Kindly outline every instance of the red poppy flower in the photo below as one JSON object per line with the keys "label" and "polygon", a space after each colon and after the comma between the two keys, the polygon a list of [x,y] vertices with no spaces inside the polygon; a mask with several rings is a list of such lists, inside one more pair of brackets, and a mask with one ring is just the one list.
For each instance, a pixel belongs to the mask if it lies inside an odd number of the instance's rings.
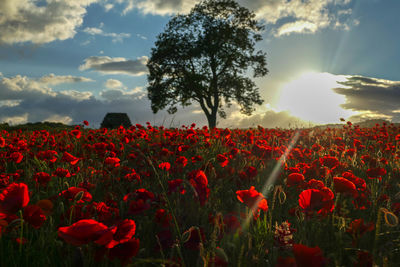
{"label": "red poppy flower", "polygon": [[6,143],[4,138],[0,136],[0,148],[4,147]]}
{"label": "red poppy flower", "polygon": [[198,162],[203,161],[203,157],[199,155],[196,155],[191,158],[192,163],[194,163]]}
{"label": "red poppy flower", "polygon": [[323,266],[325,265],[327,260],[323,257],[323,253],[321,249],[317,246],[318,247],[310,247],[300,244],[294,244],[293,247],[293,251],[296,261],[297,267],[318,267]]}
{"label": "red poppy flower", "polygon": [[123,243],[121,243],[110,249],[109,254],[108,254],[110,259],[112,260],[116,258],[117,258],[121,261],[122,265],[125,265],[129,263],[129,260],[137,254],[139,250],[139,239],[135,238],[133,238],[128,241]]}
{"label": "red poppy flower", "polygon": [[334,177],[333,179],[335,192],[340,193],[346,194],[354,196],[358,195],[357,194],[357,192],[355,184],[347,179],[342,177]]}
{"label": "red poppy flower", "polygon": [[112,248],[120,244],[128,241],[134,236],[136,228],[136,225],[134,221],[129,219],[125,219],[114,226],[110,228],[109,228],[105,231],[104,232],[100,238],[95,241],[98,245],[103,245],[107,248]]}
{"label": "red poppy flower", "polygon": [[352,221],[346,231],[347,233],[351,234],[354,239],[358,239],[359,238],[367,232],[374,230],[375,226],[373,222],[368,223],[364,223],[364,221],[361,217],[360,219],[356,219]]}
{"label": "red poppy flower", "polygon": [[133,215],[142,213],[143,212],[149,209],[150,209],[151,205],[146,201],[142,200],[144,199],[141,199],[137,200],[133,200],[129,202],[129,206],[128,213]]}
{"label": "red poppy flower", "polygon": [[222,154],[218,154],[217,156],[217,160],[219,163],[221,167],[223,167],[227,166],[229,162],[227,157],[226,156]]}
{"label": "red poppy flower", "polygon": [[77,129],[75,129],[71,131],[70,134],[72,136],[78,139],[81,137],[81,131]]}
{"label": "red poppy flower", "polygon": [[46,221],[46,217],[42,209],[37,205],[29,205],[25,207],[23,215],[24,220],[28,222],[30,224],[35,228],[40,228],[42,224]]}
{"label": "red poppy flower", "polygon": [[177,164],[183,167],[185,167],[187,165],[188,161],[186,157],[182,156],[181,156],[177,158],[175,162]]}
{"label": "red poppy flower", "polygon": [[119,209],[108,206],[107,204],[103,202],[98,202],[100,203],[94,203],[99,221],[102,222],[106,224],[110,224],[116,219],[119,217]]}
{"label": "red poppy flower", "polygon": [[69,171],[69,170],[61,168],[60,166],[59,168],[55,169],[57,170],[53,172],[53,175],[56,176],[64,178],[64,177],[66,178],[71,177],[71,175]]}
{"label": "red poppy flower", "polygon": [[181,179],[173,179],[175,180],[168,181],[168,193],[170,194],[177,191],[181,194],[185,194],[186,191],[183,185],[183,180]]}
{"label": "red poppy flower", "polygon": [[22,183],[13,183],[9,185],[0,193],[0,213],[12,214],[15,213],[22,208],[26,206],[29,202],[30,198],[29,199],[28,187],[26,184]]}
{"label": "red poppy flower", "polygon": [[170,170],[171,166],[172,165],[168,162],[163,162],[161,163],[160,163],[158,167],[163,170],[168,171]]}
{"label": "red poppy flower", "polygon": [[302,184],[305,180],[305,176],[299,173],[292,173],[288,175],[286,183],[288,187],[294,186],[298,186]]}
{"label": "red poppy flower", "polygon": [[81,197],[80,198],[77,202],[78,203],[88,202],[92,200],[92,195],[84,188],[75,187],[71,187],[66,190],[62,191],[63,192],[59,194],[61,195],[65,198],[69,200],[73,200],[79,194],[77,193],[83,192]]}
{"label": "red poppy flower", "polygon": [[384,168],[380,167],[375,167],[377,168],[371,168],[367,170],[367,174],[369,178],[377,178],[382,176],[386,174],[387,172]]}
{"label": "red poppy flower", "polygon": [[276,267],[297,267],[295,258],[289,257],[284,258],[282,257],[278,257],[277,262],[275,266]]}
{"label": "red poppy flower", "polygon": [[131,172],[125,175],[124,178],[129,181],[132,182],[132,181],[136,181],[141,182],[141,179],[139,174],[133,169],[131,169]]}
{"label": "red poppy flower", "polygon": [[190,182],[195,189],[196,191],[201,205],[204,205],[208,198],[210,191],[211,190],[207,187],[208,183],[208,180],[206,174],[201,170],[196,170],[189,173]]}
{"label": "red poppy flower", "polygon": [[311,149],[313,150],[311,151],[318,152],[320,151],[324,148],[320,145],[315,143],[316,144],[313,144]]}
{"label": "red poppy flower", "polygon": [[9,157],[9,159],[15,162],[16,163],[20,163],[22,161],[23,157],[23,155],[19,152],[12,152]]}
{"label": "red poppy flower", "polygon": [[110,166],[108,167],[113,167],[115,168],[120,166],[120,159],[116,157],[107,157],[105,160],[105,165]]}
{"label": "red poppy flower", "polygon": [[75,165],[80,159],[74,156],[67,152],[64,152],[62,157],[62,161],[70,163],[71,165]]}
{"label": "red poppy flower", "polygon": [[360,190],[365,190],[366,188],[366,183],[364,179],[357,177],[352,173],[350,172],[343,172],[341,176],[349,180],[354,183],[357,189]]}
{"label": "red poppy flower", "polygon": [[51,162],[53,163],[57,161],[57,159],[56,155],[58,155],[58,153],[56,151],[52,150],[48,150],[46,151],[39,151],[36,156],[39,159]]}
{"label": "red poppy flower", "polygon": [[339,165],[339,160],[335,157],[329,156],[325,156],[322,158],[320,158],[320,161],[321,165],[326,166],[331,169],[332,169],[337,166]]}
{"label": "red poppy flower", "polygon": [[247,176],[247,177],[251,178],[255,178],[253,177],[257,176],[258,173],[256,168],[252,166],[248,166],[245,171],[245,172]]}
{"label": "red poppy flower", "polygon": [[83,123],[84,125],[89,126],[89,122],[86,120],[84,120]]}
{"label": "red poppy flower", "polygon": [[299,204],[301,208],[302,208],[304,212],[309,213],[317,212],[319,214],[325,214],[333,211],[334,206],[333,197],[333,192],[332,195],[328,192],[322,190],[314,189],[308,189],[300,193],[299,198]]}
{"label": "red poppy flower", "polygon": [[155,216],[154,221],[164,227],[168,227],[170,224],[171,219],[172,221],[172,216],[164,209],[158,209],[156,212]]}
{"label": "red poppy flower", "polygon": [[324,183],[322,181],[314,179],[312,179],[308,181],[307,186],[308,187],[312,189],[321,189],[325,187]]}
{"label": "red poppy flower", "polygon": [[49,181],[50,183],[51,177],[48,173],[43,172],[39,172],[37,173],[33,176],[33,178],[34,180],[41,185],[45,185],[44,186],[48,184]]}
{"label": "red poppy flower", "polygon": [[239,201],[245,204],[251,209],[260,209],[266,212],[268,210],[268,206],[267,201],[262,194],[257,191],[256,191],[254,186],[250,186],[252,187],[248,190],[240,190],[236,191],[236,194]]}
{"label": "red poppy flower", "polygon": [[250,180],[256,176],[252,176],[250,175],[245,171],[240,171],[239,174],[240,179],[245,180]]}
{"label": "red poppy flower", "polygon": [[58,236],[65,240],[66,242],[76,246],[87,244],[90,242],[97,240],[100,236],[108,227],[103,224],[91,219],[84,219],[86,220],[81,220],[75,223],[70,226],[64,227],[60,227],[58,230]]}
{"label": "red poppy flower", "polygon": [[45,215],[50,215],[52,212],[54,205],[50,200],[46,199],[41,199],[43,200],[39,200],[36,204],[37,205],[40,207]]}

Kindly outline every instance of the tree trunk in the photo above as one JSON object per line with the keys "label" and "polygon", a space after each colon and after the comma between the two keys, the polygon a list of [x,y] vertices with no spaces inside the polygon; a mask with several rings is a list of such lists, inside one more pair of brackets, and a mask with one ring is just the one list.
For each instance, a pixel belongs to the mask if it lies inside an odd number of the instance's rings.
{"label": "tree trunk", "polygon": [[208,125],[209,123],[209,129],[212,129],[216,127],[216,118],[217,120],[216,116],[218,114],[213,112],[209,115],[207,115]]}

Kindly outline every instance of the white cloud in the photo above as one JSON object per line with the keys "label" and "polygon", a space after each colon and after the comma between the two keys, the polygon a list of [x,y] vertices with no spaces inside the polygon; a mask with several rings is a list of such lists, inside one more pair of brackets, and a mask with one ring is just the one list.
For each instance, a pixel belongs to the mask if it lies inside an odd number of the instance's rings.
{"label": "white cloud", "polygon": [[111,10],[114,6],[113,4],[107,3],[109,4],[105,4],[104,7],[105,11],[107,12]]}
{"label": "white cloud", "polygon": [[78,68],[81,70],[85,70],[92,69],[99,72],[107,74],[125,74],[135,76],[139,76],[147,74],[147,69],[146,65],[149,57],[143,56],[134,60],[129,60],[125,58],[121,57],[113,58],[106,56],[92,56],[84,60],[85,63]]}
{"label": "white cloud", "polygon": [[111,101],[114,100],[120,99],[127,96],[128,94],[122,90],[120,89],[108,89],[110,90],[105,90],[100,93],[100,96],[107,100]]}
{"label": "white cloud", "polygon": [[123,99],[142,99],[147,94],[143,88],[144,87],[137,87],[130,90],[126,90],[118,88],[116,88],[104,90],[100,93],[100,96],[104,98],[106,100],[111,101]]}
{"label": "white cloud", "polygon": [[[287,35],[293,33],[315,33],[317,30],[329,27],[347,29],[352,25],[357,25],[356,21],[351,21],[352,9],[348,6],[352,0],[257,0],[238,0],[239,4],[243,5],[256,13],[257,19],[263,20],[268,24],[270,29],[273,28],[276,36]],[[200,2],[199,0],[119,0],[116,2],[125,4],[124,14],[134,9],[138,10],[144,14],[160,15],[164,16],[180,13],[188,13],[194,5]],[[288,22],[281,23],[280,19],[286,19]]]}
{"label": "white cloud", "polygon": [[125,88],[124,84],[120,81],[115,79],[108,79],[105,84],[106,87],[110,89],[123,88]]}
{"label": "white cloud", "polygon": [[70,116],[63,116],[56,114],[49,116],[48,118],[44,119],[44,121],[51,122],[67,124],[71,124],[73,120]]}
{"label": "white cloud", "polygon": [[86,7],[93,3],[100,1],[98,0],[61,0],[55,1],[51,0],[47,0],[45,5],[38,5],[37,1],[31,0],[2,0],[0,3],[0,43],[10,44],[19,43],[30,42],[38,44],[48,43],[57,40],[65,40],[74,37],[77,28],[82,25],[84,16],[86,13]]}
{"label": "white cloud", "polygon": [[189,12],[192,7],[199,1],[189,0],[155,0],[139,1],[129,0],[127,6],[124,11],[125,13],[134,8],[134,7],[138,9],[145,14],[164,15],[169,15],[177,13],[185,13]]}
{"label": "white cloud", "polygon": [[290,23],[287,23],[278,28],[276,35],[279,36],[288,35],[292,33],[314,33],[318,30],[318,26],[315,24],[307,21],[301,20]]}
{"label": "white cloud", "polygon": [[287,111],[278,111],[271,109],[267,108],[267,110],[263,112],[249,116],[244,115],[240,113],[238,109],[236,111],[230,112],[226,120],[219,120],[219,127],[240,128],[245,128],[256,127],[259,125],[265,128],[300,128],[314,126],[314,124],[310,123],[292,115]]}
{"label": "white cloud", "polygon": [[149,39],[145,36],[140,34],[136,34],[136,36],[140,38],[141,39],[146,40]]}
{"label": "white cloud", "polygon": [[146,92],[146,90],[142,87],[137,87],[133,88],[130,92],[133,94],[142,94]]}
{"label": "white cloud", "polygon": [[103,34],[103,30],[99,28],[91,27],[87,27],[82,31],[84,32],[91,35],[98,35]]}
{"label": "white cloud", "polygon": [[[352,24],[351,19],[352,9],[347,6],[352,0],[345,1],[327,0],[293,0],[289,1],[283,0],[242,0],[241,3],[255,11],[258,19],[262,19],[268,23],[278,27],[275,35],[279,36],[294,33],[314,33],[321,29],[329,27],[338,28],[338,27],[347,28]],[[281,19],[286,19],[287,21],[282,24]]]}
{"label": "white cloud", "polygon": [[91,42],[91,40],[87,40],[81,43],[82,46],[86,46],[90,44]]}
{"label": "white cloud", "polygon": [[72,99],[79,101],[89,100],[93,95],[91,92],[81,92],[73,90],[62,90],[64,91],[60,91],[59,94],[60,95],[66,96]]}
{"label": "white cloud", "polygon": [[19,100],[1,100],[0,103],[0,107],[13,107],[18,106],[21,101]]}
{"label": "white cloud", "polygon": [[44,95],[49,96],[54,96],[57,94],[49,88],[34,80],[30,79],[25,76],[17,75],[11,78],[3,77],[0,81],[0,99],[7,100],[14,100],[34,98]]}
{"label": "white cloud", "polygon": [[55,85],[63,83],[68,83],[87,82],[93,82],[93,80],[89,78],[76,76],[69,75],[63,76],[59,76],[52,73],[50,75],[44,76],[39,79],[39,82],[50,85]]}
{"label": "white cloud", "polygon": [[[124,38],[129,38],[131,35],[128,33],[111,33],[105,32],[100,28],[92,27],[87,27],[82,31],[84,32],[91,35],[98,35],[107,37],[111,37],[113,42],[122,42]],[[101,28],[103,25],[100,25]]]}
{"label": "white cloud", "polygon": [[14,125],[27,123],[28,121],[28,113],[25,113],[19,116],[1,116],[0,114],[0,122],[4,122],[9,124],[10,125]]}

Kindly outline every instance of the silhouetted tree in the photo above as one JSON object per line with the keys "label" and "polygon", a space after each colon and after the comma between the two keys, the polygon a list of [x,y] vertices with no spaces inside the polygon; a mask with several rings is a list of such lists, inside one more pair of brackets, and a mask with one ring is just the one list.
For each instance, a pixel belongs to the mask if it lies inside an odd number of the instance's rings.
{"label": "silhouetted tree", "polygon": [[255,14],[231,0],[207,0],[198,4],[186,15],[177,15],[169,21],[163,33],[158,36],[147,65],[149,72],[148,78],[149,84],[147,88],[152,110],[155,113],[162,109],[168,107],[167,111],[172,114],[177,111],[177,104],[188,107],[194,101],[199,103],[207,118],[210,128],[214,128],[216,124],[217,112],[221,118],[227,118],[223,106],[231,107],[232,101],[239,103],[242,114],[250,115],[254,110],[253,104],[261,105],[263,101],[254,82],[246,76],[250,67],[253,71],[253,77],[262,77],[268,73],[266,66],[266,54],[261,51],[255,52],[255,43],[262,40],[260,32],[265,27],[255,20]]}

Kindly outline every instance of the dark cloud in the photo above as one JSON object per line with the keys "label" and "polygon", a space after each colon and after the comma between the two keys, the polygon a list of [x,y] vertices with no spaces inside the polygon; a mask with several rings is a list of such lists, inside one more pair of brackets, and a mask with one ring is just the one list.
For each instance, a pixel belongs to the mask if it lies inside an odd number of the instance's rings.
{"label": "dark cloud", "polygon": [[172,116],[164,112],[160,112],[154,115],[150,108],[150,101],[145,97],[146,93],[144,89],[139,87],[128,90],[122,89],[107,89],[101,92],[101,97],[96,97],[90,92],[82,92],[74,90],[55,91],[46,84],[24,76],[16,75],[18,76],[8,78],[3,76],[0,81],[0,122],[7,122],[13,124],[42,121],[53,121],[62,122],[68,124],[76,124],[80,123],[84,120],[88,120],[93,127],[99,127],[102,120],[106,113],[111,112],[124,112],[128,114],[131,119],[132,123],[144,123],[148,120],[153,124],[178,127],[183,124],[189,124],[195,121],[202,125],[206,124],[205,115],[192,113],[196,107],[191,107],[180,110],[177,114]]}
{"label": "dark cloud", "polygon": [[92,56],[84,60],[85,63],[79,67],[80,70],[84,70],[91,69],[102,73],[109,74],[125,74],[135,76],[139,76],[147,74],[147,69],[146,64],[148,59],[145,55],[135,60],[128,60],[121,57],[117,58],[113,58],[106,56]]}
{"label": "dark cloud", "polygon": [[347,81],[337,82],[345,87],[343,88],[335,88],[334,91],[339,94],[346,96],[346,102],[340,106],[344,108],[359,112],[361,114],[351,117],[354,119],[377,118],[390,118],[395,122],[400,121],[400,81],[394,81],[374,78],[359,76],[352,76],[347,78]]}

